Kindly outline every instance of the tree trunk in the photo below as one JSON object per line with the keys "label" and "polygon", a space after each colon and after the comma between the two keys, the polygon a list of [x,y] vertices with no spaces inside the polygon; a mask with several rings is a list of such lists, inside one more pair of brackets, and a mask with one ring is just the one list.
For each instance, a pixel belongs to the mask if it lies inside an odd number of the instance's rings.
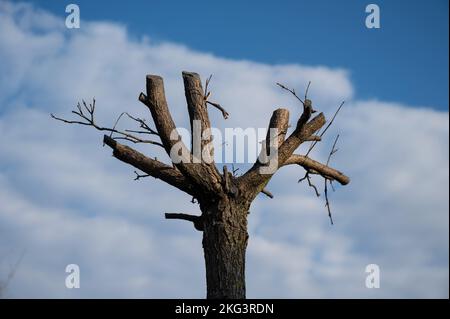
{"label": "tree trunk", "polygon": [[246,295],[245,282],[245,256],[248,239],[247,222],[248,206],[227,197],[216,202],[210,202],[202,207],[204,225],[203,236],[203,245],[206,269],[207,299],[245,299]]}

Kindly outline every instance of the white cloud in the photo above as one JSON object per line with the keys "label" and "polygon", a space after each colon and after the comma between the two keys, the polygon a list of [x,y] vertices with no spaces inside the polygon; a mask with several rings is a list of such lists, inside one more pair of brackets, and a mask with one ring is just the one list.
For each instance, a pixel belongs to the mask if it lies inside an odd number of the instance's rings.
{"label": "white cloud", "polygon": [[[84,22],[80,30],[63,29],[64,17],[57,17],[28,5],[0,2],[0,60],[4,61],[0,78],[0,258],[13,259],[25,248],[25,256],[9,288],[8,295],[19,297],[203,297],[205,284],[200,234],[184,223],[164,221],[161,215],[167,211],[199,212],[187,196],[156,180],[132,181],[133,169],[111,158],[109,149],[101,148],[101,136],[96,132],[60,124],[48,118],[49,111],[67,116],[78,99],[96,96],[98,102],[99,120],[109,124],[124,110],[147,117],[146,110],[137,101],[137,95],[145,86],[145,73],[161,74],[164,78],[167,96],[177,125],[186,126],[187,120],[181,76],[181,70],[197,71],[204,77],[213,72],[213,98],[226,107],[232,116],[225,123],[216,110],[211,110],[211,119],[216,127],[265,127],[273,110],[281,106],[290,108],[292,123],[301,111],[296,101],[273,85],[279,81],[301,90],[312,80],[310,95],[318,108],[330,116],[342,98],[348,100],[329,138],[339,129],[341,142],[333,163],[351,176],[353,183],[331,194],[336,226],[330,227],[321,198],[316,199],[309,187],[295,183],[302,173],[299,168],[283,168],[270,184],[275,200],[260,198],[255,201],[250,217],[250,237],[247,272],[248,297],[448,297],[448,113],[377,101],[356,101],[347,71],[323,66],[275,65],[225,59],[192,50],[178,44],[131,40],[123,25]],[[69,292],[64,286],[64,267],[70,263],[79,263],[82,270],[82,289]],[[378,263],[382,271],[381,290],[365,289],[365,264]],[[327,156],[329,140],[313,155],[322,160]],[[159,151],[145,146],[146,153],[162,156]],[[2,265],[0,275],[9,268]]]}

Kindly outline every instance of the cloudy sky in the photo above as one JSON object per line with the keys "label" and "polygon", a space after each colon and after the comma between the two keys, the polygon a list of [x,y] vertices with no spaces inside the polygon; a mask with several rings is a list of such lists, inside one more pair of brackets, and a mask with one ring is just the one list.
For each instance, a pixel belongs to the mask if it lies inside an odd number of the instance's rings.
{"label": "cloudy sky", "polygon": [[[295,100],[275,86],[278,81],[302,91],[311,80],[310,98],[329,119],[342,99],[347,102],[327,138],[311,155],[323,161],[337,132],[342,137],[332,164],[349,175],[353,182],[331,194],[335,225],[330,225],[322,197],[317,198],[309,187],[296,181],[304,175],[300,168],[283,168],[269,184],[275,199],[257,197],[248,219],[250,239],[247,256],[247,296],[257,298],[380,298],[449,297],[449,219],[448,2],[437,1],[424,7],[420,2],[410,3],[410,10],[381,2],[382,29],[368,31],[364,26],[364,4],[359,1],[349,2],[344,8],[321,2],[322,8],[308,3],[291,9],[289,1],[274,9],[258,5],[238,9],[203,6],[203,15],[195,7],[172,10],[159,2],[154,7],[140,3],[119,7],[80,1],[81,29],[65,28],[65,4],[0,2],[0,281],[5,281],[12,268],[16,270],[3,297],[64,298],[80,297],[197,298],[205,297],[205,278],[200,233],[184,222],[163,220],[163,212],[200,212],[188,196],[154,179],[134,180],[134,169],[112,158],[110,149],[102,147],[102,135],[89,129],[64,125],[49,118],[51,112],[68,117],[78,100],[96,98],[99,121],[110,126],[123,110],[149,119],[145,109],[136,98],[145,88],[145,74],[158,74],[164,77],[167,97],[177,126],[188,127],[181,70],[196,71],[204,78],[213,73],[213,99],[224,105],[232,116],[225,122],[215,110],[210,110],[214,127],[266,127],[272,111],[280,106],[290,109],[292,122],[301,111]],[[65,288],[65,266],[74,263],[81,268],[81,289]],[[365,288],[365,266],[376,263],[381,269],[381,288]],[[138,148],[149,155],[164,158],[159,149],[149,146]],[[145,27],[145,12],[149,12],[149,25]],[[305,12],[297,18],[291,12]]]}

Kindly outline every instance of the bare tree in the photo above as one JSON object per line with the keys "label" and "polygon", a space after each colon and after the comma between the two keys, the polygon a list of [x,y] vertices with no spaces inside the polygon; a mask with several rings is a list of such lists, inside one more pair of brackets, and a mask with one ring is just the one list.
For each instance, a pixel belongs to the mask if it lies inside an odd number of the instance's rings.
{"label": "bare tree", "polygon": [[[349,184],[349,178],[340,172],[308,157],[311,150],[319,142],[329,126],[324,129],[320,135],[314,135],[327,123],[322,112],[312,118],[314,112],[311,100],[299,98],[295,92],[280,84],[283,89],[288,90],[302,103],[303,111],[291,133],[287,135],[289,124],[289,110],[280,108],[274,111],[268,129],[275,129],[276,135],[271,135],[269,130],[259,158],[247,172],[237,177],[235,168],[230,172],[225,164],[220,172],[213,160],[212,136],[201,140],[200,151],[208,155],[195,162],[194,153],[185,146],[176,132],[176,126],[169,111],[164,91],[163,78],[155,75],[146,75],[146,94],[140,93],[139,100],[149,109],[156,129],[151,128],[144,120],[124,113],[120,116],[127,116],[139,124],[140,129],[120,131],[114,127],[110,128],[99,126],[95,121],[95,100],[89,105],[83,101],[74,112],[81,120],[71,121],[51,115],[52,117],[63,122],[90,126],[109,133],[103,140],[113,151],[113,156],[120,160],[133,166],[145,174],[136,173],[136,179],[150,175],[167,183],[192,196],[192,201],[198,203],[202,212],[200,216],[184,214],[165,214],[166,219],[179,219],[192,222],[196,230],[203,232],[203,245],[206,268],[207,298],[246,298],[245,279],[245,257],[248,239],[247,221],[250,205],[259,193],[274,197],[265,187],[279,168],[290,165],[298,165],[304,168],[306,172],[305,178],[318,194],[318,190],[311,182],[310,175],[314,174],[324,178],[326,187],[336,181],[343,185]],[[229,115],[219,104],[209,101],[208,85],[211,78],[207,79],[204,91],[198,73],[182,72],[192,133],[194,129],[194,120],[201,124],[201,132],[211,129],[207,108],[210,105],[220,110],[226,119]],[[169,157],[174,147],[182,154],[187,154],[188,161],[166,164],[154,158],[149,157],[126,145],[119,143],[119,139],[137,143],[147,143],[163,147]],[[303,143],[308,141],[312,143],[306,155],[294,154],[297,148]],[[268,165],[266,160],[277,159],[275,170],[262,173],[262,169]],[[158,137],[160,142],[141,137]],[[327,207],[329,207],[327,191],[325,191]],[[336,151],[334,145],[329,157]]]}

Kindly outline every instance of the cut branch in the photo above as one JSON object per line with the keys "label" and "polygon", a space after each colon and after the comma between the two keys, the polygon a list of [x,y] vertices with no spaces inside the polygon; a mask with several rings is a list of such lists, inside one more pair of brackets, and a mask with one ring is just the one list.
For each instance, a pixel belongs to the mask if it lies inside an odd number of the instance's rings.
{"label": "cut branch", "polygon": [[[183,71],[182,74],[184,83],[186,100],[187,104],[191,127],[191,136],[194,137],[194,130],[197,130],[196,134],[199,140],[201,138],[203,133],[211,129],[211,126],[204,97],[202,85],[200,77],[197,73],[187,72]],[[210,144],[212,140],[212,135],[207,138],[202,138],[201,141],[197,141],[192,138],[192,142],[191,147],[193,154],[200,154],[201,157],[203,149],[209,146],[210,148],[208,154],[213,157],[213,150]],[[194,127],[194,121],[198,121],[201,127]],[[196,146],[195,142],[200,142],[200,144]]]}
{"label": "cut branch", "polygon": [[[326,121],[322,112],[310,120],[314,111],[312,105],[312,101],[307,98],[307,94],[310,84],[309,82],[305,95],[304,101],[294,91],[279,83],[276,84],[288,91],[296,97],[303,105],[303,112],[297,122],[295,129],[287,139],[282,142],[278,149],[277,155],[278,163],[278,168],[286,165],[295,164],[303,166],[307,172],[304,179],[308,179],[308,183],[315,191],[316,195],[319,195],[317,188],[311,181],[309,174],[318,174],[330,181],[336,180],[343,185],[349,184],[349,178],[340,172],[327,166],[301,155],[293,155],[294,151],[305,141],[313,141],[313,145],[308,152],[314,147],[331,125],[343,104],[342,103],[323,132],[319,135],[314,134],[324,126]],[[263,190],[275,172],[267,174],[260,174],[259,170],[262,166],[261,162],[257,161],[245,174],[238,178],[238,183],[242,189],[252,188],[256,190],[251,194],[254,196]],[[270,138],[266,138],[265,153],[268,154]],[[270,122],[275,118],[275,111]]]}
{"label": "cut branch", "polygon": [[[278,168],[284,165],[284,163],[300,145],[302,143],[325,124],[325,118],[322,112],[308,122],[311,115],[311,108],[305,108],[297,124],[296,128],[288,138],[279,146],[277,154],[278,158]],[[238,182],[241,188],[255,190],[249,194],[255,197],[265,187],[275,172],[271,174],[260,174],[260,169],[263,165],[261,162],[257,161],[245,174],[238,178]],[[275,113],[282,109],[278,109],[272,116],[272,118],[276,117]]]}
{"label": "cut branch", "polygon": [[307,110],[303,113],[298,122],[296,128],[292,133],[280,147],[279,156],[279,166],[283,165],[284,163],[293,153],[300,145],[308,139],[324,125],[326,121],[323,113],[320,113],[311,120],[312,121],[307,122],[311,114],[311,110]]}
{"label": "cut branch", "polygon": [[196,230],[203,231],[204,227],[203,225],[201,216],[197,216],[188,214],[180,213],[166,213],[165,216],[166,219],[176,219],[189,221],[193,223]]}
{"label": "cut branch", "polygon": [[283,166],[292,165],[299,165],[303,167],[307,171],[315,173],[320,175],[330,180],[335,180],[341,184],[344,185],[348,184],[350,181],[349,177],[348,177],[339,171],[312,159],[303,155],[292,154],[284,163]]}
{"label": "cut branch", "polygon": [[317,142],[322,140],[321,136],[315,135],[311,135],[310,137],[305,140],[306,141],[317,141]]}
{"label": "cut branch", "polygon": [[270,129],[276,129],[278,133],[277,134],[277,139],[276,146],[277,144],[277,149],[281,146],[284,141],[286,136],[289,123],[289,112],[287,109],[279,108],[273,112],[272,116],[270,120],[268,129],[266,137],[266,155],[269,155],[269,151],[272,143],[271,142]]}
{"label": "cut branch", "polygon": [[107,145],[113,149],[113,156],[122,161],[129,164],[151,176],[160,179],[173,186],[191,195],[195,196],[196,194],[191,184],[179,171],[170,166],[148,157],[130,147],[119,143],[110,137],[106,135],[104,137],[104,144]]}
{"label": "cut branch", "polygon": [[263,194],[267,196],[272,199],[274,198],[273,194],[269,191],[266,189],[264,189],[260,192]]}
{"label": "cut branch", "polygon": [[[214,160],[213,136],[211,134],[211,126],[206,105],[206,98],[204,94],[200,77],[198,73],[182,71],[182,75],[185,89],[185,93],[191,128],[191,148],[193,156],[203,165],[202,172],[198,178],[205,180],[213,186],[221,180],[220,174],[215,165]],[[211,76],[207,82],[209,83]]]}
{"label": "cut branch", "polygon": [[[164,90],[163,80],[160,76],[152,75],[147,75],[147,97],[142,92],[138,99],[148,107],[152,115],[156,127],[167,154],[170,156],[172,148],[179,149],[181,153],[190,157],[179,163],[175,164],[182,174],[192,181],[198,187],[206,191],[213,192],[219,191],[220,187],[220,175],[217,171],[212,175],[211,168],[207,168],[202,165],[199,165],[193,162],[193,158],[191,153],[182,141],[180,136],[175,139],[171,139],[171,134],[177,134],[176,127],[168,108]],[[215,172],[217,170],[214,166]],[[209,178],[211,176],[216,178]]]}
{"label": "cut branch", "polygon": [[[139,99],[142,102],[149,108],[157,130],[166,151],[170,155],[171,148],[178,142],[182,143],[179,138],[171,140],[171,136],[172,132],[176,132],[176,127],[169,110],[165,96],[163,80],[160,76],[152,75],[147,75],[146,79],[147,81],[147,96],[141,92]],[[185,154],[189,154],[190,152],[186,150]],[[185,148],[184,144],[180,145]]]}

